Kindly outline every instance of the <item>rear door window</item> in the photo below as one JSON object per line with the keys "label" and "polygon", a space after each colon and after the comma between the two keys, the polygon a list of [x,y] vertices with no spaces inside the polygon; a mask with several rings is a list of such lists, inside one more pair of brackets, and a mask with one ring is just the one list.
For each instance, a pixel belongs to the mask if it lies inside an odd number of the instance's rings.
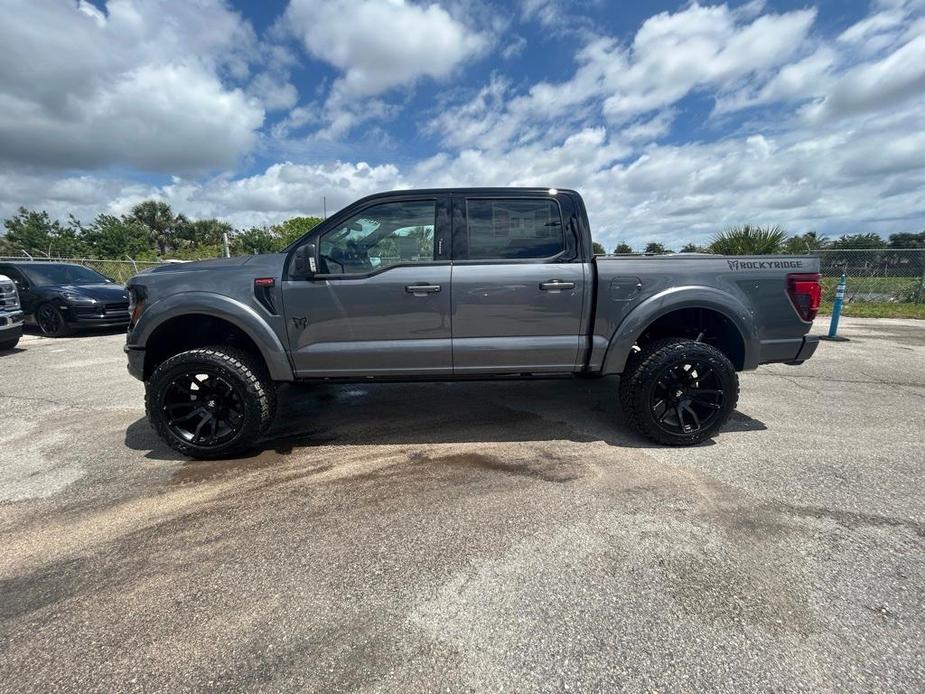
{"label": "rear door window", "polygon": [[562,219],[558,204],[550,199],[471,199],[466,202],[468,259],[513,260],[550,258],[561,253],[565,247]]}

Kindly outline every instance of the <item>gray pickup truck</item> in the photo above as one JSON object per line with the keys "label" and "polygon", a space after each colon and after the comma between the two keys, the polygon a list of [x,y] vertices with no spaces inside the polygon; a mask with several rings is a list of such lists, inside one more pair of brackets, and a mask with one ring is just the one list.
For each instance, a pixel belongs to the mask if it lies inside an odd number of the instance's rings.
{"label": "gray pickup truck", "polygon": [[620,375],[619,394],[626,419],[645,436],[667,445],[693,445],[717,433],[734,409],[738,395],[738,372],[773,362],[800,364],[814,353],[818,340],[808,335],[820,301],[819,263],[815,257],[728,257],[708,255],[594,256],[586,208],[576,191],[541,188],[481,188],[390,192],[363,198],[322,223],[279,254],[240,257],[160,267],[129,280],[131,321],[125,348],[130,373],[145,382],[147,416],[163,440],[179,452],[197,458],[225,456],[252,445],[274,417],[276,383],[297,381],[446,380]]}

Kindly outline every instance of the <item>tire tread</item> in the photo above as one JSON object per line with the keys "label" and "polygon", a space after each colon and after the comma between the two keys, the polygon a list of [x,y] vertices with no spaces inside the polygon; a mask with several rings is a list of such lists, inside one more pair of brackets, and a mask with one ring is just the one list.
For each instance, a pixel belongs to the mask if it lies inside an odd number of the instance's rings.
{"label": "tire tread", "polygon": [[[157,367],[146,384],[145,395],[145,410],[148,418],[163,441],[182,454],[196,458],[208,458],[223,457],[247,448],[254,443],[254,439],[268,428],[272,422],[276,407],[276,395],[275,388],[265,368],[248,353],[237,348],[221,346],[211,346],[182,352],[168,358]],[[199,360],[213,362],[227,369],[243,382],[246,395],[258,408],[258,423],[249,427],[253,430],[248,432],[245,418],[245,431],[230,443],[210,451],[179,441],[171,435],[163,418],[153,411],[153,401],[159,377],[178,365],[191,360]]]}
{"label": "tire tread", "polygon": [[[646,437],[659,443],[675,446],[693,445],[709,438],[725,425],[737,403],[739,394],[739,381],[733,365],[726,355],[711,345],[682,338],[665,338],[652,341],[630,357],[620,381],[620,404],[625,417],[632,427]],[[650,423],[641,415],[648,406],[645,395],[647,387],[657,371],[679,351],[689,351],[693,349],[705,351],[712,358],[718,360],[724,369],[731,373],[734,387],[724,401],[724,410],[709,428],[688,436],[672,436]]]}

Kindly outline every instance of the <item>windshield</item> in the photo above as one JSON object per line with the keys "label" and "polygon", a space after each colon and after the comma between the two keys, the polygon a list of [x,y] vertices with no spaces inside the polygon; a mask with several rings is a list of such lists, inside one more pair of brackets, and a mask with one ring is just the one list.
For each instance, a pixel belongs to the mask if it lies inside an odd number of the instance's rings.
{"label": "windshield", "polygon": [[105,283],[112,282],[108,278],[88,268],[79,265],[61,264],[43,264],[20,268],[32,284],[37,286],[52,285],[83,285]]}

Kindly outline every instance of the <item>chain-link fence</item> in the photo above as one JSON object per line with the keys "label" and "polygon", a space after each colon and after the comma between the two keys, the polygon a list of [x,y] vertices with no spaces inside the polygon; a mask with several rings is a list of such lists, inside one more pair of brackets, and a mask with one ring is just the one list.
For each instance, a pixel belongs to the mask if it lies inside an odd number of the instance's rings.
{"label": "chain-link fence", "polygon": [[842,274],[847,276],[846,302],[899,303],[925,303],[925,249],[841,249],[816,251],[820,258],[823,281],[823,302],[830,302],[834,299],[835,289]]}
{"label": "chain-link fence", "polygon": [[[36,262],[49,262],[74,263],[82,265],[94,270],[118,283],[125,283],[129,278],[145,269],[162,265],[164,261],[137,261],[129,259],[123,260],[90,259],[84,258],[56,258],[36,257],[32,259]],[[0,262],[19,262],[28,261],[31,259],[24,256],[2,256]]]}

